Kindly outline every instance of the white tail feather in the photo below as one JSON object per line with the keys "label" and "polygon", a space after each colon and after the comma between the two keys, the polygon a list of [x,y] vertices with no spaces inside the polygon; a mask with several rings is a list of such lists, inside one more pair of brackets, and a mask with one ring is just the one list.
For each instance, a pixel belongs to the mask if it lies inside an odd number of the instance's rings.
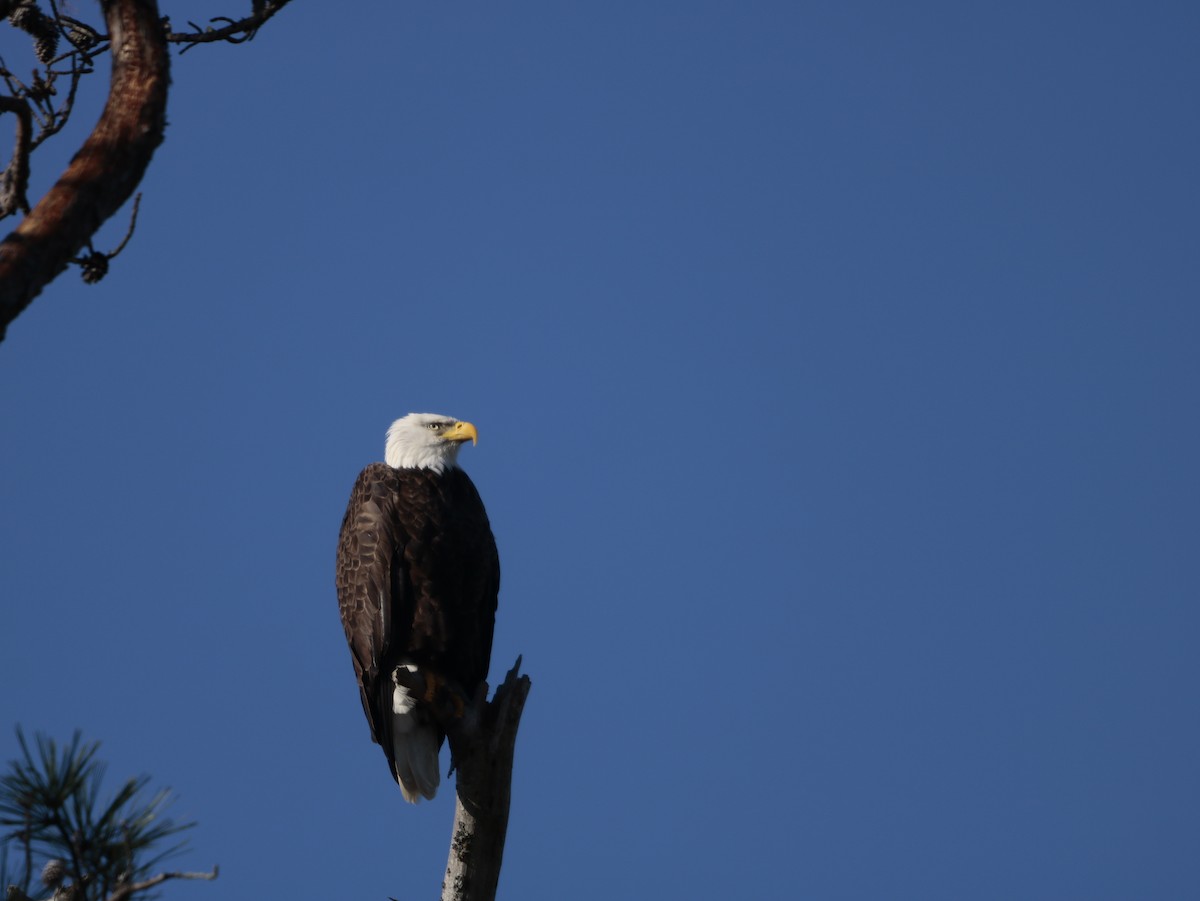
{"label": "white tail feather", "polygon": [[[402,686],[395,684],[392,707],[392,737],[395,772],[403,797],[410,803],[417,803],[422,798],[431,799],[435,796],[440,780],[438,756],[440,741],[436,730],[422,719],[416,707],[416,698]],[[415,671],[416,667],[409,665],[405,669]]]}
{"label": "white tail feather", "polygon": [[397,776],[404,799],[415,804],[422,796],[429,800],[435,797],[440,780],[438,760],[438,736],[432,727],[421,725],[397,738],[394,750]]}

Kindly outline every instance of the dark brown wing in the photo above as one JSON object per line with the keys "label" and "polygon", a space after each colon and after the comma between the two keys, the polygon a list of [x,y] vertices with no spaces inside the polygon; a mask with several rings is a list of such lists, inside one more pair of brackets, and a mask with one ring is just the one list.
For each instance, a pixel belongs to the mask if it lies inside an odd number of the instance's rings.
{"label": "dark brown wing", "polygon": [[470,479],[463,470],[455,470],[453,480],[447,487],[459,526],[462,554],[466,564],[460,569],[462,605],[455,612],[455,643],[458,653],[452,667],[453,675],[468,692],[487,678],[490,660],[500,579],[500,568],[496,544],[482,500]]}
{"label": "dark brown wing", "polygon": [[471,480],[460,468],[438,473],[422,470],[397,470],[397,512],[409,537],[403,553],[403,569],[409,583],[402,621],[398,607],[396,635],[404,660],[422,665],[456,682],[469,694],[487,677],[499,587],[499,565],[496,547],[484,506]]}
{"label": "dark brown wing", "polygon": [[364,469],[355,483],[340,532],[335,577],[341,617],[359,683],[362,702],[375,741],[381,744],[391,760],[391,736],[383,709],[385,684],[380,679],[390,680],[390,669],[384,670],[392,653],[391,642],[394,614],[405,602],[403,595],[405,582],[399,569],[405,541],[395,510],[396,488],[395,470],[378,462]]}

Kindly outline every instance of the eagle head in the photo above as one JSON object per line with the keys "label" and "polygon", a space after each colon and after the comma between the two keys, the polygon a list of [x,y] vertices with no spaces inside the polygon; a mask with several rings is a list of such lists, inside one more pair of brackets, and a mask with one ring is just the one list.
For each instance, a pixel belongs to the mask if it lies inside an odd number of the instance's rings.
{"label": "eagle head", "polygon": [[440,414],[411,413],[393,422],[387,433],[385,463],[394,468],[422,468],[440,472],[457,466],[456,461],[459,449],[465,441],[477,442],[477,430],[473,424]]}

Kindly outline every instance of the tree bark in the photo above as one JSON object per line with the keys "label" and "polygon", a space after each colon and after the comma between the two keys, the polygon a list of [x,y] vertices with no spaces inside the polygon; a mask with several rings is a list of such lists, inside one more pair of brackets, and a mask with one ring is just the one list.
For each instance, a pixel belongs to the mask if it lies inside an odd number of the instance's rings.
{"label": "tree bark", "polygon": [[103,222],[115,214],[134,192],[164,135],[170,66],[164,30],[155,0],[101,0],[111,42],[112,70],[109,96],[101,118],[60,179],[0,245],[0,342],[10,324],[89,242]]}
{"label": "tree bark", "polygon": [[442,901],[494,901],[500,874],[510,806],[512,772],[517,731],[531,682],[528,676],[518,674],[521,661],[519,657],[490,702],[485,705],[476,727],[450,732],[449,737],[454,765],[457,769],[455,815],[446,874],[443,884]]}

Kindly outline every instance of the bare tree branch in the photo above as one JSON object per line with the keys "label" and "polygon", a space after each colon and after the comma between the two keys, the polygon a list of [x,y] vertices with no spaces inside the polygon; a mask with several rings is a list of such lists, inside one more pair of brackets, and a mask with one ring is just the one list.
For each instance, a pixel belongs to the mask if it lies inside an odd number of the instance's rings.
{"label": "bare tree branch", "polygon": [[[181,54],[198,44],[222,41],[230,43],[241,43],[252,40],[260,27],[291,1],[289,0],[252,0],[253,11],[251,15],[238,20],[223,16],[210,19],[210,25],[203,29],[193,21],[188,23],[192,28],[193,32],[168,32],[167,42],[185,44]],[[213,27],[212,23],[226,23],[221,27]]]}
{"label": "bare tree branch", "polygon": [[147,890],[171,879],[214,880],[218,877],[218,869],[215,865],[211,872],[165,872],[136,883],[127,883],[119,887],[109,895],[107,901],[126,901],[135,893]]}
{"label": "bare tree branch", "polygon": [[531,682],[528,676],[518,674],[521,662],[519,657],[483,713],[478,729],[449,735],[453,759],[458,771],[456,783],[456,807],[446,874],[443,884],[442,901],[494,901],[499,881],[510,808],[512,772],[517,731]]}
{"label": "bare tree branch", "polygon": [[0,176],[0,220],[18,210],[28,213],[29,209],[26,196],[29,174],[29,155],[31,150],[32,128],[32,114],[27,102],[22,98],[0,96],[0,112],[11,112],[17,115],[18,119],[15,135],[15,147],[9,164]]}
{"label": "bare tree branch", "polygon": [[113,68],[108,101],[96,127],[59,180],[16,229],[0,245],[0,341],[8,325],[81,250],[104,221],[113,215],[133,193],[163,137],[170,66],[165,39],[155,0],[101,0],[112,45]]}

